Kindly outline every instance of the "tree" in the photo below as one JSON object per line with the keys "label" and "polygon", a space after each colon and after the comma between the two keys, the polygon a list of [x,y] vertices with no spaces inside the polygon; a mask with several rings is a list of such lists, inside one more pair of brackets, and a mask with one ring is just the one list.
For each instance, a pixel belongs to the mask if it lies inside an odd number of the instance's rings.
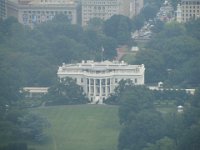
{"label": "tree", "polygon": [[138,52],[135,58],[133,63],[141,63],[145,64],[146,68],[146,81],[149,83],[153,83],[161,81],[168,85],[172,86],[174,85],[182,87],[190,86],[193,87],[198,85],[199,81],[197,75],[200,71],[198,66],[199,66],[200,55],[199,50],[200,46],[198,38],[191,36],[191,34],[187,34],[188,30],[184,24],[174,23],[176,22],[172,22],[166,24],[162,30],[154,34],[151,39],[142,50]]}
{"label": "tree", "polygon": [[161,139],[155,142],[157,143],[153,144],[147,144],[147,147],[142,150],[176,150],[176,145],[173,139],[167,138],[169,137],[165,137]]}
{"label": "tree", "polygon": [[0,150],[28,150],[28,148],[27,143],[9,143],[8,145],[1,147],[0,146]]}
{"label": "tree", "polygon": [[103,28],[103,25],[104,21],[102,19],[98,18],[93,18],[89,20],[87,28],[90,30],[93,30],[98,32],[102,32]]}
{"label": "tree", "polygon": [[145,49],[140,51],[136,54],[135,62],[134,60],[133,64],[144,64],[146,69],[145,72],[145,79],[147,83],[156,83],[162,81],[166,78],[167,72],[165,66],[165,62],[163,57],[159,51],[149,49]]}
{"label": "tree", "polygon": [[198,18],[199,19],[189,21],[185,24],[186,28],[188,34],[193,37],[198,39],[199,41],[200,39],[200,35],[199,31],[200,33],[199,29],[200,23],[200,19]]}
{"label": "tree", "polygon": [[103,54],[103,60],[111,60],[109,59],[113,60],[115,56],[116,57],[117,56],[117,52],[116,50],[117,46],[117,42],[114,38],[105,36],[101,36],[101,39],[102,47],[99,48],[100,50]]}
{"label": "tree", "polygon": [[141,15],[142,13],[145,19],[145,21],[149,21],[147,20],[152,19],[156,16],[156,14],[159,9],[159,7],[154,5],[149,5],[151,4],[147,5],[141,10]]}
{"label": "tree", "polygon": [[133,31],[138,30],[140,30],[143,26],[145,22],[145,19],[143,15],[141,14],[138,15],[134,17],[132,23],[133,21]]}
{"label": "tree", "polygon": [[105,102],[105,103],[110,104],[119,105],[121,103],[120,98],[120,97],[125,90],[130,88],[135,85],[133,83],[131,80],[122,80],[124,79],[120,80],[119,85],[114,89],[114,93],[109,97],[108,98]]}
{"label": "tree", "polygon": [[44,142],[42,141],[46,140],[46,136],[43,131],[43,129],[49,127],[50,125],[48,121],[43,118],[38,116],[38,115],[27,113],[29,114],[27,114],[23,116],[18,118],[19,130],[22,138],[23,137],[25,139],[30,139],[34,141],[40,142]]}
{"label": "tree", "polygon": [[129,41],[131,37],[131,25],[130,20],[126,19],[128,18],[123,18],[123,17],[119,20],[118,27],[117,38],[118,42],[120,45],[127,44]]}
{"label": "tree", "polygon": [[163,135],[163,125],[164,127],[162,116],[158,112],[154,111],[144,110],[142,110],[138,113],[136,113],[130,122],[131,123],[126,124],[124,128],[121,131],[119,136],[119,140],[118,149],[121,150],[127,149],[132,150],[139,150],[143,148],[144,148],[147,143],[152,143],[155,141],[160,139]]}
{"label": "tree", "polygon": [[118,44],[127,44],[129,41],[131,37],[130,33],[131,33],[132,28],[132,24],[130,19],[127,17],[120,15],[113,15],[110,19],[106,20],[104,24],[104,32],[106,35],[116,39],[118,42]]}
{"label": "tree", "polygon": [[84,104],[88,102],[88,100],[85,95],[81,86],[77,85],[75,81],[71,78],[67,77],[68,78],[63,79],[61,83],[59,80],[56,84],[49,88],[48,93],[49,94],[45,95],[45,99],[47,100],[47,104],[52,105],[72,104]]}
{"label": "tree", "polygon": [[200,138],[200,125],[198,124],[192,127],[184,133],[182,137],[178,146],[178,150],[189,150],[187,149],[194,150],[199,150],[200,144],[199,142]]}
{"label": "tree", "polygon": [[129,86],[123,90],[125,91],[123,92],[119,95],[120,102],[119,113],[120,122],[123,123],[131,121],[131,119],[132,115],[136,114],[143,110],[152,110],[154,109],[153,100],[153,96],[151,91],[145,87],[143,86],[139,86],[135,85],[137,86],[133,86],[131,87]]}

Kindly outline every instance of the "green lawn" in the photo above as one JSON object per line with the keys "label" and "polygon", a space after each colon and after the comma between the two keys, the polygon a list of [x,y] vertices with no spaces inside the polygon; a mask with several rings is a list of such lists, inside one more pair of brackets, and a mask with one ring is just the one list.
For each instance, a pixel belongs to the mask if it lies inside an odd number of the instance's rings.
{"label": "green lawn", "polygon": [[58,106],[39,108],[33,110],[36,112],[47,118],[51,124],[50,128],[45,131],[50,138],[46,144],[38,145],[32,145],[31,148],[35,148],[37,150],[117,150],[117,145],[119,130],[118,111],[118,107],[114,106],[100,105],[79,105],[75,106]]}

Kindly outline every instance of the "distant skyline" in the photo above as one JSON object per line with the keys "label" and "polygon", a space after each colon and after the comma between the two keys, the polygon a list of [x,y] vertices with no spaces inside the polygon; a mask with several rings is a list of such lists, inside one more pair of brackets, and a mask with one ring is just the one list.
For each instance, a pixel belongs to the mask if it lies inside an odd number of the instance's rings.
{"label": "distant skyline", "polygon": [[61,13],[67,15],[70,20],[71,20],[72,24],[76,24],[79,23],[83,26],[87,25],[89,20],[93,18],[99,18],[105,20],[109,19],[111,16],[120,14],[131,18],[136,15],[139,14],[140,11],[143,7],[143,0],[61,0],[63,1],[57,0],[8,0],[7,3],[7,16],[13,16],[17,18],[20,23],[33,27],[37,24],[50,20],[57,14]]}

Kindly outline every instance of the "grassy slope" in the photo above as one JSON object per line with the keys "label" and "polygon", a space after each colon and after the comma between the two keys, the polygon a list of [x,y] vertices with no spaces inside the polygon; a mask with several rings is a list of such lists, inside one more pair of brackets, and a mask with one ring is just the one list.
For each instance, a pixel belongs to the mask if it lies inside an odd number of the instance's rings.
{"label": "grassy slope", "polygon": [[43,145],[32,145],[37,150],[117,150],[117,144],[119,131],[118,114],[118,107],[114,106],[84,105],[79,105],[77,106],[63,106],[47,107],[33,110],[40,113],[48,119],[51,124],[51,128],[47,129],[47,134],[49,135],[50,139],[48,143]]}

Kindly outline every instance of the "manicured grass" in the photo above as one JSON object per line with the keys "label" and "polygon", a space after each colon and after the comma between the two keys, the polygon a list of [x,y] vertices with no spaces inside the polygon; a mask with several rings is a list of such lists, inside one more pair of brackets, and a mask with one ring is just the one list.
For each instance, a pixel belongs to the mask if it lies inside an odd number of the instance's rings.
{"label": "manicured grass", "polygon": [[38,150],[117,150],[118,135],[120,130],[119,126],[118,115],[118,107],[114,106],[100,105],[76,105],[72,106],[56,106],[40,108],[34,109],[34,112],[38,113],[47,118],[50,123],[51,123],[51,127],[45,131],[50,138],[47,143],[39,145],[33,145],[29,146]]}

